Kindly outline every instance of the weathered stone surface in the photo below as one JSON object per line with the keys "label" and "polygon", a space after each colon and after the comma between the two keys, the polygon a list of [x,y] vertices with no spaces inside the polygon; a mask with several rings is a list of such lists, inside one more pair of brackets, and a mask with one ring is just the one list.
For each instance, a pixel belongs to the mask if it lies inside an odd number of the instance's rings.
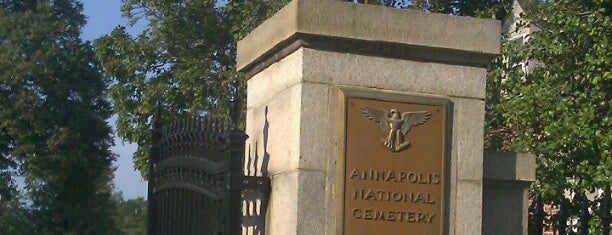
{"label": "weathered stone surface", "polygon": [[325,234],[336,234],[338,224],[337,223],[338,217],[336,216],[339,212],[338,207],[339,203],[341,203],[338,199],[338,190],[340,190],[338,184],[339,176],[337,175],[339,170],[338,168],[340,151],[339,147],[341,139],[341,127],[339,124],[339,104],[338,99],[339,95],[339,91],[338,87],[329,85],[328,88],[329,93],[328,98],[329,99],[326,105],[328,112],[328,127],[330,127],[327,132],[332,142],[328,143],[328,152],[330,156],[325,161],[325,181],[324,202],[324,210],[321,212],[325,215],[329,215],[324,220],[322,225],[325,229]]}
{"label": "weathered stone surface", "polygon": [[325,187],[324,172],[307,170],[299,170],[299,181],[297,187],[299,188],[298,203],[298,222],[296,229],[299,234],[325,234],[325,226],[323,226],[326,220],[329,219],[326,215],[321,213],[324,211],[324,204],[322,203],[325,199]]}
{"label": "weathered stone surface", "polygon": [[259,106],[273,98],[276,94],[293,86],[302,81],[303,61],[302,63],[303,55],[302,49],[295,52],[252,77],[247,83],[247,94],[253,94],[251,95],[247,95],[247,109],[252,107]]}
{"label": "weathered stone surface", "polygon": [[481,180],[483,172],[483,153],[484,121],[485,109],[483,100],[459,98],[453,98],[456,125],[454,129],[456,133],[456,137],[454,140],[453,147],[457,154],[457,176],[458,180]]}
{"label": "weathered stone surface", "polygon": [[[339,168],[344,164],[341,108],[340,89],[359,89],[389,97],[418,96],[420,100],[439,98],[449,99],[453,103],[452,141],[448,193],[448,230],[451,235],[482,234],[483,196],[483,130],[486,69],[482,65],[482,58],[489,58],[499,52],[499,23],[495,21],[457,17],[326,0],[295,0],[276,15],[264,23],[238,44],[238,68],[248,73],[247,117],[248,151],[255,171],[264,171],[272,177],[272,193],[268,213],[267,234],[335,234],[343,226],[339,220],[342,190],[336,185],[344,180]],[[529,179],[531,172],[518,164],[514,178]],[[441,52],[452,52],[447,60],[427,60],[445,54]],[[383,50],[397,49],[406,51],[394,54],[388,51],[374,51],[379,48]],[[338,50],[332,48],[345,42],[353,43]],[[473,59],[480,62],[476,65],[465,62]],[[308,45],[313,40],[319,40],[317,45]],[[398,28],[397,21],[407,23]],[[410,57],[401,57],[404,52]]]}
{"label": "weathered stone surface", "polygon": [[484,174],[483,203],[483,233],[488,234],[527,234],[528,229],[529,186],[535,179],[535,172],[536,164],[534,155],[530,154],[501,153],[497,152],[485,152],[484,157]]}
{"label": "weathered stone surface", "polygon": [[528,235],[528,230],[529,183],[516,182],[505,184],[490,184],[485,182],[483,193],[483,234],[515,235],[519,234]]}
{"label": "weathered stone surface", "polygon": [[528,182],[535,181],[535,170],[536,162],[534,154],[509,153],[493,152],[485,152],[484,157],[484,179],[489,180],[523,181]]}
{"label": "weathered stone surface", "polygon": [[268,230],[266,234],[275,235],[302,234],[325,234],[323,224],[326,217],[321,214],[323,207],[323,203],[315,203],[324,201],[324,173],[316,171],[302,170],[295,170],[290,172],[274,175],[272,178],[272,190],[268,215]]}
{"label": "weathered stone surface", "polygon": [[247,141],[247,149],[251,151],[248,154],[253,157],[258,157],[261,166],[263,161],[267,161],[267,169],[270,174],[277,174],[297,169],[299,165],[300,131],[301,85],[297,84],[276,94],[273,98],[258,106],[247,109],[247,125],[246,132],[249,137]]}
{"label": "weathered stone surface", "polygon": [[311,49],[304,48],[298,50],[252,77],[248,82],[248,94],[260,94],[256,96],[247,96],[247,108],[259,105],[268,100],[275,94],[300,82],[308,82],[344,86],[355,86],[400,91],[410,91],[414,93],[433,94],[460,97],[484,99],[486,69],[466,66],[419,62],[332,52],[318,51]]}
{"label": "weathered stone surface", "polygon": [[456,186],[456,208],[454,216],[454,235],[473,234],[481,234],[482,216],[482,181],[457,181]]}
{"label": "weathered stone surface", "polygon": [[334,157],[335,141],[335,135],[330,135],[330,129],[334,128],[334,122],[330,122],[331,116],[327,106],[329,101],[329,86],[321,84],[300,83],[278,93],[272,98],[256,107],[250,107],[247,111],[247,134],[251,137],[247,140],[248,152],[253,159],[257,158],[259,166],[268,158],[267,170],[272,174],[276,174],[297,169],[326,170],[327,159]]}
{"label": "weathered stone surface", "polygon": [[400,91],[408,91],[420,93],[474,98],[485,99],[486,77],[486,69],[466,66],[435,63],[428,63],[405,60],[341,53],[321,51],[310,49],[303,49],[303,81],[308,82],[355,86]]}
{"label": "weathered stone surface", "polygon": [[[296,34],[323,35],[328,37],[347,38],[369,41],[376,41],[448,49],[494,55],[498,54],[500,49],[499,38],[501,27],[500,22],[493,20],[451,16],[442,14],[435,14],[366,5],[358,5],[340,1],[318,0],[294,0],[265,22],[238,43],[238,57],[237,68],[240,70],[267,53],[280,44]],[[398,27],[397,22],[401,22],[402,27]]]}
{"label": "weathered stone surface", "polygon": [[300,150],[299,169],[309,169],[326,171],[326,160],[335,157],[333,150],[334,144],[336,140],[333,132],[329,132],[335,127],[335,122],[330,122],[330,111],[327,106],[329,99],[329,86],[324,84],[302,83],[301,88],[302,88],[300,129]]}
{"label": "weathered stone surface", "polygon": [[297,229],[298,225],[298,218],[300,211],[298,207],[299,203],[298,199],[300,190],[299,183],[299,171],[292,171],[286,173],[274,175],[271,180],[272,188],[267,219],[267,234],[272,235],[291,235],[300,234]]}

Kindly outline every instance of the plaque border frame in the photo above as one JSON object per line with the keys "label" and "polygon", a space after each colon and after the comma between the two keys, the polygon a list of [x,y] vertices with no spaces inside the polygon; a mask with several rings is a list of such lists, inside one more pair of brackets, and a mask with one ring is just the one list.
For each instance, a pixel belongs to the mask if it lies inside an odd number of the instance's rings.
{"label": "plaque border frame", "polygon": [[345,221],[344,214],[345,183],[346,145],[347,109],[348,98],[359,98],[377,100],[381,101],[443,106],[446,110],[445,126],[443,139],[444,143],[443,158],[444,184],[442,188],[443,201],[440,214],[442,219],[441,224],[441,230],[443,235],[451,234],[449,225],[450,209],[451,175],[452,154],[454,105],[450,98],[446,96],[438,96],[412,92],[403,92],[386,90],[338,86],[337,89],[338,93],[337,114],[338,119],[337,134],[336,177],[335,184],[336,182],[336,234],[340,235],[344,235],[344,225]]}

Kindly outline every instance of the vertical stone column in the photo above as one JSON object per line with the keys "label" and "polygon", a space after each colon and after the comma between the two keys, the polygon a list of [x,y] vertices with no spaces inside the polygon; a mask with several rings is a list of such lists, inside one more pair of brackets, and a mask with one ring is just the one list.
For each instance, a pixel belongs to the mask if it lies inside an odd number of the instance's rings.
{"label": "vertical stone column", "polygon": [[536,160],[535,155],[529,154],[502,153],[496,152],[485,152],[483,164],[484,171],[483,176],[484,183],[483,190],[483,233],[488,234],[509,235],[528,234],[529,186],[535,181],[536,171]]}
{"label": "vertical stone column", "polygon": [[483,133],[486,66],[499,51],[500,23],[493,20],[468,18],[327,0],[294,0],[238,43],[238,69],[246,74],[248,81],[247,106],[247,156],[257,161],[261,171],[272,177],[272,189],[267,218],[266,229],[268,235],[313,234],[341,234],[343,191],[337,185],[342,184],[345,174],[340,166],[344,159],[343,151],[344,131],[342,109],[345,89],[371,94],[375,97],[400,97],[405,96],[449,100],[452,105],[450,132],[451,137],[447,195],[448,203],[445,207],[448,214],[443,234],[481,234],[483,181]]}

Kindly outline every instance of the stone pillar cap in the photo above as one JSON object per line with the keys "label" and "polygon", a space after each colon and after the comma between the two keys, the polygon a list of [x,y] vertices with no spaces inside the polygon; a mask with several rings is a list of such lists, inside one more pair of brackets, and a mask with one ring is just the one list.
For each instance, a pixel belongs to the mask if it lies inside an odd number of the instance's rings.
{"label": "stone pillar cap", "polygon": [[[287,55],[286,48],[294,45],[293,51],[300,47],[313,46],[329,50],[338,50],[338,45],[328,46],[330,42],[339,42],[341,51],[371,54],[389,54],[393,57],[423,58],[425,60],[474,65],[485,68],[493,57],[499,54],[500,46],[501,24],[498,20],[463,17],[378,6],[359,4],[343,1],[321,0],[294,0],[255,29],[243,39],[238,42],[237,67],[239,71],[248,72],[272,57],[283,57]],[[305,38],[310,38],[296,46],[294,42]],[[326,43],[311,43],[325,39]],[[286,52],[282,55],[277,55],[282,49]],[[367,43],[375,43],[374,48]],[[392,47],[380,46],[388,44]]]}
{"label": "stone pillar cap", "polygon": [[530,182],[535,181],[536,171],[536,162],[535,155],[522,153],[506,153],[500,152],[488,151],[484,153],[484,159],[483,163],[484,171],[484,179],[489,180],[523,181]]}

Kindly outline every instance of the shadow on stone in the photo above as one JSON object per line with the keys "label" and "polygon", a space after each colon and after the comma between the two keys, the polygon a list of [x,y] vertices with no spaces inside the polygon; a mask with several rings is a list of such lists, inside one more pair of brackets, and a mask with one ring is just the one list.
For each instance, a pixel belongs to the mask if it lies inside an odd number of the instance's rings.
{"label": "shadow on stone", "polygon": [[[261,235],[265,234],[265,223],[268,206],[266,202],[269,201],[264,193],[256,191],[245,191],[243,195],[244,197],[243,209],[244,213],[243,222],[243,234],[254,235]],[[261,159],[257,148],[258,142],[256,141],[248,147],[248,155],[246,167],[246,175],[251,176],[261,176],[268,177],[268,165],[270,160],[270,156],[268,152],[268,134],[270,126],[268,120],[268,106],[265,109],[265,121],[263,129],[263,146],[264,150]],[[252,152],[251,150],[251,146],[255,146]]]}

